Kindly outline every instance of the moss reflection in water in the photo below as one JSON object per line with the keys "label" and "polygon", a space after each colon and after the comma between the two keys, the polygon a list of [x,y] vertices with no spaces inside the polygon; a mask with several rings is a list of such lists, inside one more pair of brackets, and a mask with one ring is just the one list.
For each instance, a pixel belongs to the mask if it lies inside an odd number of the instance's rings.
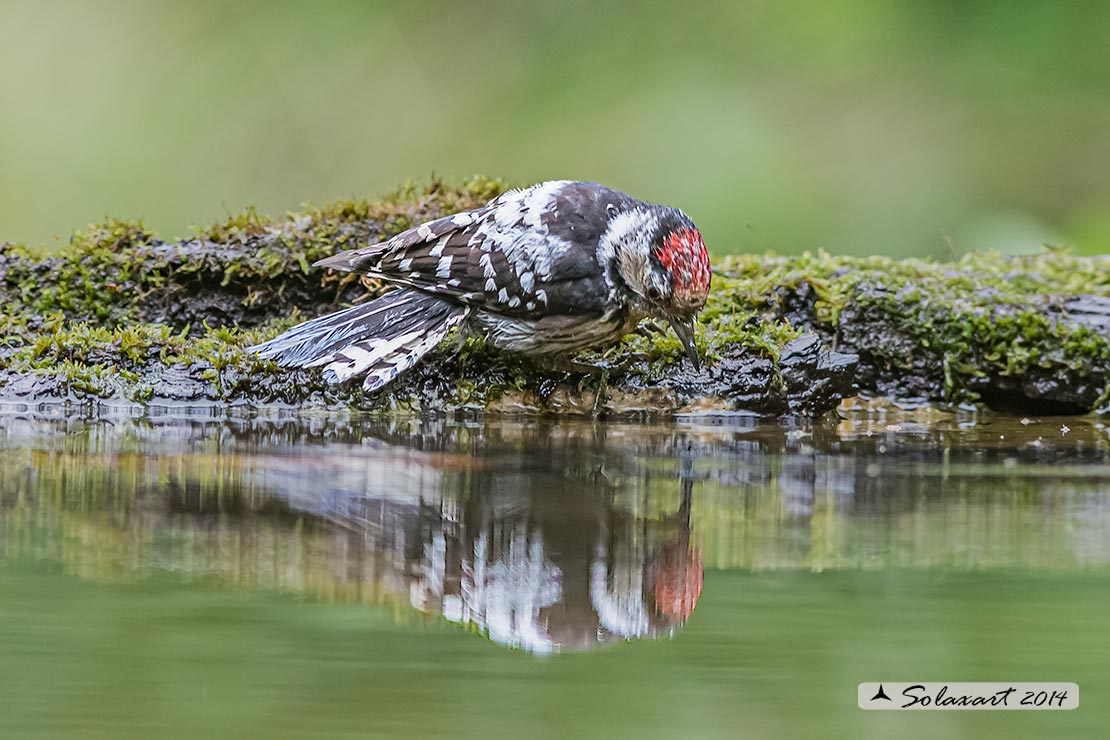
{"label": "moss reflection in water", "polygon": [[[857,682],[886,678],[1077,681],[1093,698],[1110,677],[1101,617],[1110,605],[1110,474],[1103,426],[1077,419],[1063,436],[1054,421],[955,417],[917,426],[908,415],[878,421],[664,426],[413,422],[326,418],[291,421],[94,422],[10,420],[0,449],[0,737],[370,736],[549,737],[634,733],[642,737],[898,736],[1098,737],[1110,716],[1095,698],[1068,716],[945,715],[924,720],[860,713],[853,704]],[[546,661],[475,638],[455,622],[506,644],[538,651],[576,649],[671,633],[688,618],[675,640],[648,640]]]}

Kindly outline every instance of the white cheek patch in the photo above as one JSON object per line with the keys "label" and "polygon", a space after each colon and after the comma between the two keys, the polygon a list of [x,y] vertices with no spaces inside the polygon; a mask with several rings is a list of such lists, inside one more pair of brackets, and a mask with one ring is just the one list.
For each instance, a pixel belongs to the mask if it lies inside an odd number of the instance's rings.
{"label": "white cheek patch", "polygon": [[605,269],[605,276],[610,290],[615,287],[609,268],[615,262],[619,269],[621,279],[636,293],[644,296],[650,277],[651,266],[650,261],[651,248],[650,239],[658,227],[658,218],[648,209],[634,209],[619,214],[612,219],[608,229],[598,243],[598,261]]}

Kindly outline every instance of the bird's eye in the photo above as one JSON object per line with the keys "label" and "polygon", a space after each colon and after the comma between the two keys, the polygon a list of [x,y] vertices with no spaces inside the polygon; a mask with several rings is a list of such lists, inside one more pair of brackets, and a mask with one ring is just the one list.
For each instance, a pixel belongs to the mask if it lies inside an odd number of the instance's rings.
{"label": "bird's eye", "polygon": [[606,208],[606,211],[609,218],[615,218],[618,214],[618,209],[616,205],[609,203]]}
{"label": "bird's eye", "polygon": [[647,293],[648,298],[652,300],[657,300],[661,297],[661,293],[659,289],[653,286],[648,288]]}

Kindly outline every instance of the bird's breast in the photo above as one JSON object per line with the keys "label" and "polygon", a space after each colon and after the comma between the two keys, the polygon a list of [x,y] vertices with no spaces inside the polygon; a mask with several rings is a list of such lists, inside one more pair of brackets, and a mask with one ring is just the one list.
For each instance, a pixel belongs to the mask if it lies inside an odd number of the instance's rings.
{"label": "bird's breast", "polygon": [[476,312],[471,319],[471,331],[485,338],[499,348],[540,356],[562,354],[593,348],[601,348],[615,343],[637,326],[644,316],[623,306],[600,315],[590,316],[546,316],[535,320],[515,318],[483,311]]}

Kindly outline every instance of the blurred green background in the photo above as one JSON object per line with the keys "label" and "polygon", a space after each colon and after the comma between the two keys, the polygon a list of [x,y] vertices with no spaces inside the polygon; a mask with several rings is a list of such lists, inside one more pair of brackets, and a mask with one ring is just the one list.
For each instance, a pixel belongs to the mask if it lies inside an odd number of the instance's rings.
{"label": "blurred green background", "polygon": [[559,3],[188,2],[3,0],[0,17],[0,239],[47,245],[104,216],[139,217],[167,238],[251,204],[270,215],[339,197],[376,195],[407,179],[489,173],[524,183],[553,178],[595,179],[649,199],[680,205],[697,220],[714,252],[825,249],[839,253],[943,256],[983,247],[1030,252],[1047,243],[1069,243],[1086,253],[1110,247],[1110,4],[835,1],[831,2]]}

